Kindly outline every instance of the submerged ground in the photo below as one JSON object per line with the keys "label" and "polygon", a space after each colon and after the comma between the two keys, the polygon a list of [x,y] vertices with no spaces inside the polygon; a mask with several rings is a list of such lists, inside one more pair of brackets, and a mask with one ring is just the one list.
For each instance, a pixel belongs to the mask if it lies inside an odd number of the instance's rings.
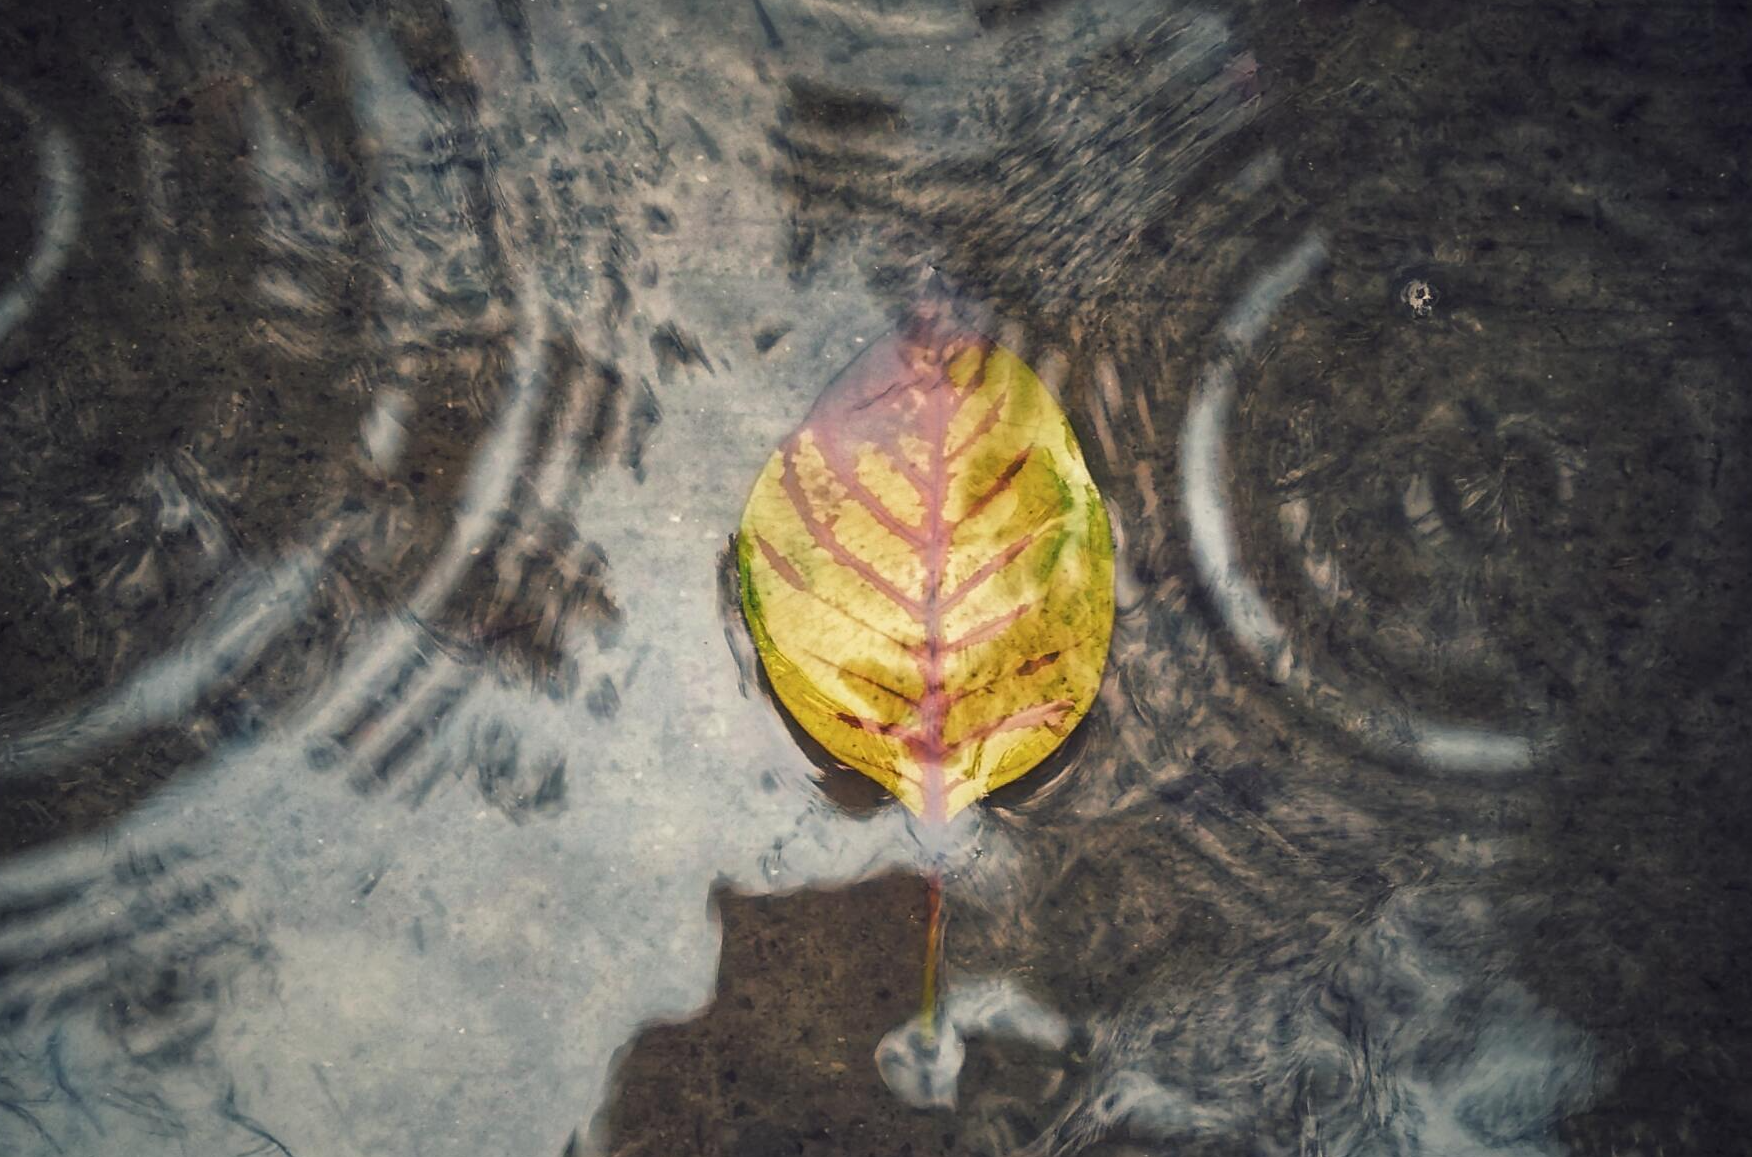
{"label": "submerged ground", "polygon": [[[9,1153],[1026,1154],[1730,1154],[1744,1151],[1748,926],[1746,666],[1749,16],[1739,5],[1035,2],[213,3],[0,8],[0,837],[0,1148]],[[973,812],[952,846],[948,975],[968,1041],[954,1111],[912,1109],[883,1084],[871,1054],[915,1008],[925,900],[915,831],[788,726],[767,695],[738,613],[731,538],[760,467],[842,365],[889,331],[930,269],[1058,392],[1106,498],[1118,541],[1119,622],[1097,705],[1058,758]]]}

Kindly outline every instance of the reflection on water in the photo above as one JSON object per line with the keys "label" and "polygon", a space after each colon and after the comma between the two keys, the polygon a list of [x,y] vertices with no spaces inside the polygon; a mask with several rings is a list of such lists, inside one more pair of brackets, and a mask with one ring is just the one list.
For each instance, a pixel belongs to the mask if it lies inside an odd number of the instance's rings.
{"label": "reflection on water", "polygon": [[[0,224],[0,497],[11,548],[0,564],[0,765],[10,857],[0,863],[0,1143],[11,1153],[1410,1154],[1711,1151],[1751,1122],[1728,1012],[1746,997],[1742,757],[1744,505],[1742,249],[1738,17],[1507,14],[1408,4],[879,3],[849,0],[356,6],[290,1],[53,17],[6,32]],[[1100,699],[1061,761],[964,817],[949,864],[949,1024],[933,1042],[909,1034],[923,931],[922,849],[899,809],[838,804],[763,692],[722,565],[752,479],[838,368],[887,331],[926,264],[954,280],[1062,399],[1113,509],[1121,612]]]}

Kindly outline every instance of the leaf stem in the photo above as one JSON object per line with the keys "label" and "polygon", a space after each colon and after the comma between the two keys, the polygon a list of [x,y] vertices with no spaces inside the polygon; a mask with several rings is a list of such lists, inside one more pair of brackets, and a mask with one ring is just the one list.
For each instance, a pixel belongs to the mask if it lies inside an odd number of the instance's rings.
{"label": "leaf stem", "polygon": [[942,879],[940,871],[932,870],[927,878],[927,938],[921,1011],[924,1038],[927,1044],[934,1044],[942,1004],[939,980],[944,953],[944,925]]}

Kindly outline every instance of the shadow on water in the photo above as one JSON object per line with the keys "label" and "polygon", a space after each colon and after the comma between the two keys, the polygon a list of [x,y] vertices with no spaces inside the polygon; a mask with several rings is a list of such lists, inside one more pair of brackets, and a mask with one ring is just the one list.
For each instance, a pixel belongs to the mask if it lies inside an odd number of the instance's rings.
{"label": "shadow on water", "polygon": [[[1747,1005],[1745,645],[1747,17],[1734,6],[955,2],[224,4],[68,8],[0,19],[0,515],[0,1149],[10,1153],[1046,1154],[1573,1154],[1738,1152],[1752,1120],[1736,1018]],[[1119,543],[1118,626],[1097,705],[1054,765],[988,801],[958,830],[949,865],[949,990],[966,1058],[915,1079],[956,1108],[911,1109],[872,1054],[915,1009],[924,897],[914,833],[878,795],[843,792],[770,704],[738,625],[722,552],[759,468],[834,373],[890,328],[925,266],[949,276],[1062,399],[1108,502]]]}

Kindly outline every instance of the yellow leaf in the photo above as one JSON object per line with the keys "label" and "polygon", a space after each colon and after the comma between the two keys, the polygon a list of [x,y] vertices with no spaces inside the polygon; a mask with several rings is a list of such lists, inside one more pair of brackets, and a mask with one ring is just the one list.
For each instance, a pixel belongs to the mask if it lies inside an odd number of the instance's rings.
{"label": "yellow leaf", "polygon": [[873,778],[922,818],[941,822],[1027,771],[1055,750],[1090,707],[1100,683],[1113,622],[1113,546],[1106,512],[1066,417],[1036,375],[1016,355],[944,320],[917,320],[868,349],[828,387],[800,428],[775,452],[757,482],[744,514],[738,544],[743,607],[772,688],[796,721],[838,759]]}

